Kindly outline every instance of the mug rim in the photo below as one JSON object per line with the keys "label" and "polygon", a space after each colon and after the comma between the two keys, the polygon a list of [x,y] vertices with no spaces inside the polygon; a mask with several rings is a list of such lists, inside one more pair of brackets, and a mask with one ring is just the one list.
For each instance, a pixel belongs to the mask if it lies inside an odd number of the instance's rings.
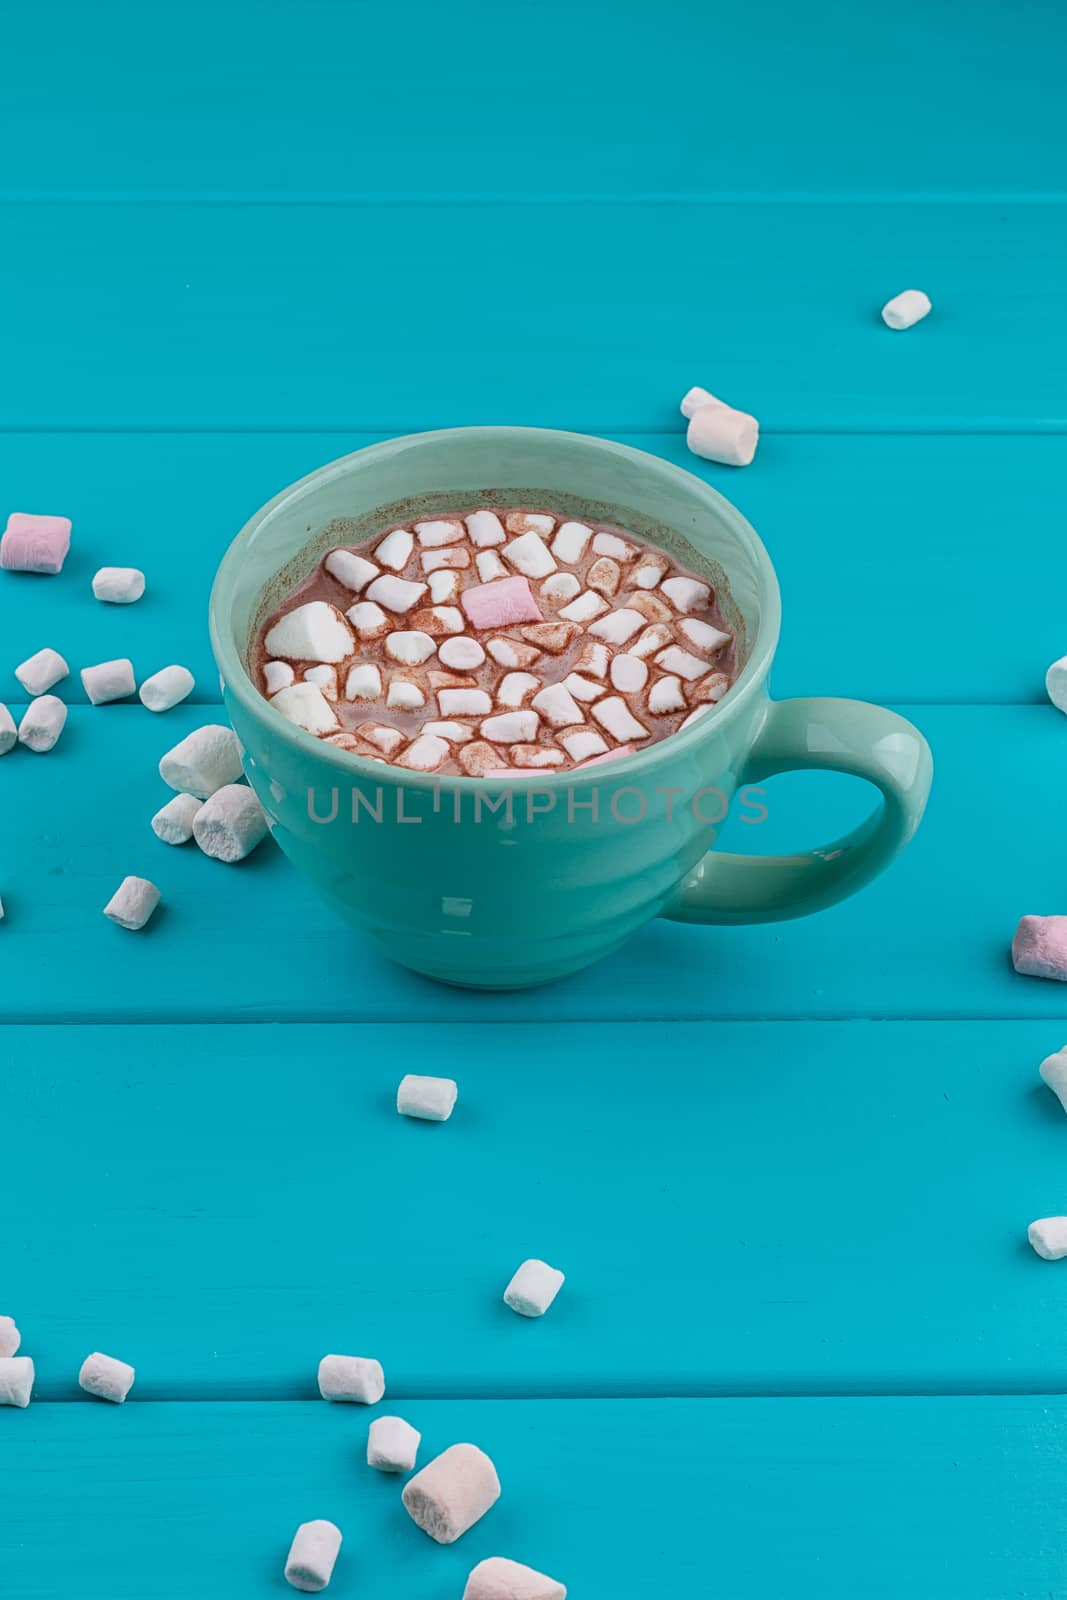
{"label": "mug rim", "polygon": [[431,790],[474,785],[495,788],[504,783],[534,789],[549,783],[602,782],[601,765],[497,778],[459,774],[422,773],[373,760],[328,744],[275,710],[254,684],[241,659],[230,628],[231,590],[247,543],[266,520],[315,485],[347,474],[352,464],[426,442],[481,435],[488,439],[553,439],[584,444],[631,458],[639,468],[695,485],[753,562],[759,581],[760,619],[747,662],[721,706],[656,742],[610,763],[612,774],[639,776],[653,768],[664,745],[676,753],[697,747],[708,732],[734,722],[765,681],[778,640],[781,616],[780,590],[773,564],[762,540],[742,513],[722,494],[693,473],[658,456],[612,439],[578,432],[529,426],[489,424],[430,430],[389,437],[328,462],[281,489],[246,520],[226,550],[218,566],[209,599],[209,631],[213,652],[224,684],[254,717],[266,716],[275,734],[299,752],[317,755],[341,774],[353,772],[382,781],[386,775],[398,786]]}

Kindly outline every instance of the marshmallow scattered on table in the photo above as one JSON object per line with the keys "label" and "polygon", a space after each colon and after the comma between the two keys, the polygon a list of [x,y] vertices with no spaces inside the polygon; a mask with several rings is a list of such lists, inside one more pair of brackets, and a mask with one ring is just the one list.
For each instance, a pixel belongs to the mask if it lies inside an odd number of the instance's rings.
{"label": "marshmallow scattered on table", "polygon": [[152,817],[151,826],[158,838],[165,843],[176,846],[188,842],[193,836],[193,823],[204,802],[196,796],[184,793],[175,795]]}
{"label": "marshmallow scattered on table", "polygon": [[235,781],[242,774],[240,749],[236,736],[230,728],[221,725],[209,724],[194,730],[164,755],[159,762],[159,774],[167,785],[180,793],[187,793],[205,800],[218,789]]}
{"label": "marshmallow scattered on table", "polygon": [[87,1357],[81,1367],[78,1380],[80,1388],[95,1397],[117,1404],[123,1404],[135,1380],[135,1368],[127,1363],[99,1352],[94,1352]]}
{"label": "marshmallow scattered on table", "polygon": [[67,706],[55,696],[48,694],[33,700],[27,708],[19,724],[18,740],[29,749],[37,753],[45,753],[53,749],[63,730],[67,717]]}
{"label": "marshmallow scattered on table", "polygon": [[500,1496],[501,1486],[494,1465],[488,1456],[471,1443],[460,1443],[451,1446],[421,1469],[405,1486],[401,1497],[405,1508],[418,1526],[439,1544],[452,1544],[488,1512]]}
{"label": "marshmallow scattered on table", "polygon": [[61,571],[70,546],[71,522],[69,518],[25,513],[10,513],[4,534],[0,540],[0,567],[9,570],[55,575]]}
{"label": "marshmallow scattered on table", "polygon": [[136,686],[132,662],[126,658],[121,658],[82,668],[80,675],[83,686],[90,703],[95,706],[125,698],[134,693]]}
{"label": "marshmallow scattered on table", "polygon": [[44,694],[69,673],[69,667],[65,659],[52,648],[43,648],[14,668],[16,678],[28,693],[35,696]]}
{"label": "marshmallow scattered on table", "polygon": [[523,1262],[513,1276],[504,1293],[505,1304],[519,1315],[530,1318],[540,1317],[550,1308],[565,1280],[565,1275],[539,1259],[533,1258]]}
{"label": "marshmallow scattered on table", "polygon": [[318,1592],[328,1587],[342,1542],[342,1533],[336,1525],[326,1520],[313,1520],[300,1525],[293,1539],[285,1565],[284,1576],[290,1586],[302,1592]]}
{"label": "marshmallow scattered on table", "polygon": [[381,1363],[374,1358],[329,1354],[321,1359],[318,1370],[318,1383],[321,1396],[326,1400],[374,1405],[383,1398],[385,1391],[385,1379]]}
{"label": "marshmallow scattered on table", "polygon": [[27,1407],[30,1402],[35,1373],[32,1359],[25,1356],[0,1357],[0,1404],[22,1408]]}
{"label": "marshmallow scattered on table", "polygon": [[134,876],[126,876],[104,909],[103,914],[117,925],[130,931],[138,931],[146,925],[157,908],[161,897],[159,889],[148,880]]}
{"label": "marshmallow scattered on table", "polygon": [[881,315],[883,321],[891,330],[900,331],[909,328],[927,316],[933,307],[928,296],[922,290],[908,289],[891,298],[882,308]]}
{"label": "marshmallow scattered on table", "polygon": [[743,467],[749,465],[753,459],[759,442],[759,423],[755,417],[712,399],[691,412],[687,430],[687,446],[694,454],[721,464]]}
{"label": "marshmallow scattered on table", "polygon": [[231,864],[244,859],[254,850],[267,834],[268,826],[266,815],[256,795],[247,785],[236,783],[222,786],[207,799],[196,813],[193,822],[193,835],[201,851],[210,857]]}
{"label": "marshmallow scattered on table", "polygon": [[1014,935],[1012,946],[1012,957],[1015,970],[1021,974],[1067,982],[1067,915],[1044,916],[1026,915],[1021,918]]}
{"label": "marshmallow scattered on table", "polygon": [[397,1092],[397,1110],[399,1114],[423,1120],[446,1121],[451,1117],[458,1097],[458,1088],[456,1082],[447,1078],[408,1074],[402,1079]]}
{"label": "marshmallow scattered on table", "polygon": [[20,1332],[13,1318],[4,1314],[0,1319],[0,1358],[8,1358],[16,1355],[21,1343],[21,1337]]}
{"label": "marshmallow scattered on table", "polygon": [[1065,1110],[1067,1110],[1067,1046],[1042,1060],[1039,1070],[1041,1078],[1057,1097]]}
{"label": "marshmallow scattered on table", "polygon": [[144,573],[138,569],[126,567],[103,567],[97,571],[92,580],[92,592],[99,601],[115,604],[129,604],[137,601],[144,595],[146,582]]}
{"label": "marshmallow scattered on table", "polygon": [[370,1425],[367,1448],[367,1464],[383,1473],[406,1473],[414,1468],[421,1439],[421,1433],[403,1419],[395,1416],[384,1416],[375,1419]]}
{"label": "marshmallow scattered on table", "polygon": [[470,1573],[463,1595],[463,1600],[566,1600],[567,1590],[561,1583],[522,1564],[500,1557],[491,1557],[479,1563]]}
{"label": "marshmallow scattered on table", "polygon": [[1036,1220],[1028,1226],[1028,1240],[1035,1252],[1045,1260],[1054,1261],[1067,1257],[1067,1216],[1054,1216]]}
{"label": "marshmallow scattered on table", "polygon": [[16,725],[10,711],[6,705],[0,703],[0,756],[8,753],[14,746],[18,738]]}
{"label": "marshmallow scattered on table", "polygon": [[679,408],[683,416],[688,420],[701,408],[708,405],[724,405],[722,401],[702,387],[693,386],[683,397]]}
{"label": "marshmallow scattered on table", "polygon": [[1055,661],[1048,669],[1045,680],[1046,689],[1050,702],[1062,712],[1067,713],[1067,655]]}
{"label": "marshmallow scattered on table", "polygon": [[[195,687],[195,677],[185,666],[175,664],[161,669],[144,680],[139,689],[139,698],[146,708],[156,714],[170,709],[186,699]],[[283,666],[291,673],[292,669],[285,663],[277,663]]]}

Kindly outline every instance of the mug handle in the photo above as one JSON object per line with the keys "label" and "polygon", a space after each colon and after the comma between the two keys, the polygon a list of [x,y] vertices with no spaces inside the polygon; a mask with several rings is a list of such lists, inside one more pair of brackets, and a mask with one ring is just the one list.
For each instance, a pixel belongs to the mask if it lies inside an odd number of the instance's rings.
{"label": "mug handle", "polygon": [[676,899],[660,913],[671,920],[711,924],[771,922],[806,916],[850,896],[881,872],[910,840],[922,818],[932,779],[932,756],[925,738],[910,722],[887,709],[864,702],[833,698],[804,698],[769,704],[767,716],[745,763],[739,787],[787,771],[819,769],[863,777],[882,791],[883,805],[860,826],[832,844],[797,855],[751,856],[710,851],[686,878]]}

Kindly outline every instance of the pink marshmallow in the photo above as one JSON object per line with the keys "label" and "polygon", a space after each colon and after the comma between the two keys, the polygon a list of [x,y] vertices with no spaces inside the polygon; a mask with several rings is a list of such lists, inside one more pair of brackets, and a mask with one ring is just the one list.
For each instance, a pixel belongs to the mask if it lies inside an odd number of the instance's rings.
{"label": "pink marshmallow", "polygon": [[612,761],[635,753],[635,746],[627,744],[594,757],[580,764],[581,769],[594,765]]}
{"label": "pink marshmallow", "polygon": [[514,576],[503,579],[497,579],[465,589],[460,596],[462,606],[473,626],[482,629],[496,629],[515,623],[543,621],[543,616],[530,589],[529,580],[523,576]]}
{"label": "pink marshmallow", "polygon": [[1040,916],[1027,914],[1021,918],[1013,938],[1012,957],[1015,970],[1022,974],[1067,982],[1067,915]]}
{"label": "pink marshmallow", "polygon": [[69,518],[21,513],[10,513],[7,527],[0,541],[0,568],[54,575],[60,573],[70,545],[71,523]]}

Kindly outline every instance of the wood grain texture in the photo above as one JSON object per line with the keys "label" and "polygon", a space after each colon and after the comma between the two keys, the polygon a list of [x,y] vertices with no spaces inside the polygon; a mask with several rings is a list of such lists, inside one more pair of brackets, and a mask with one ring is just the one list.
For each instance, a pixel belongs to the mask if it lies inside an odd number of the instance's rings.
{"label": "wood grain texture", "polygon": [[[179,201],[168,204],[7,205],[0,208],[0,347],[18,380],[0,393],[0,427],[309,427],[396,431],[484,419],[617,431],[676,427],[678,397],[697,379],[773,428],[856,430],[1064,429],[1067,417],[1059,375],[1067,361],[1062,265],[1067,245],[1067,203],[1002,206],[877,204],[588,204],[459,203],[412,216],[392,205],[208,205]],[[887,297],[909,284],[926,288],[939,313],[905,337],[887,331],[877,313]],[[501,266],[493,272],[471,268],[487,249]]]}
{"label": "wood grain texture", "polygon": [[496,1507],[454,1547],[437,1547],[414,1527],[399,1504],[400,1487],[361,1461],[368,1417],[356,1408],[324,1405],[43,1405],[0,1417],[5,1463],[4,1517],[0,1521],[0,1571],[19,1600],[105,1595],[111,1600],[258,1600],[287,1593],[280,1571],[297,1521],[322,1515],[336,1520],[345,1536],[330,1596],[389,1596],[391,1600],[457,1600],[473,1563],[504,1552],[560,1577],[573,1597],[610,1595],[625,1600],[671,1592],[740,1600],[778,1600],[782,1594],[853,1600],[858,1580],[873,1600],[1044,1600],[1064,1593],[1064,1402],[1023,1399],[423,1404],[405,1409],[424,1434],[426,1455],[462,1437],[483,1445],[497,1461],[504,1492]]}
{"label": "wood grain texture", "polygon": [[[312,1398],[319,1358],[330,1350],[379,1357],[394,1401],[416,1397],[1062,1391],[1067,1268],[1040,1261],[1025,1242],[1028,1221],[1064,1209],[1067,1118],[1036,1074],[1039,1060],[1062,1043],[1062,1024],[593,1024],[524,1030],[511,1022],[481,1026],[5,1028],[6,1234],[2,1296],[37,1364],[38,1396],[72,1400],[81,1359],[96,1347],[136,1364],[138,1398]],[[448,1125],[418,1124],[395,1114],[395,1088],[404,1071],[436,1071],[458,1079],[460,1104]],[[500,1301],[514,1268],[533,1254],[569,1275],[553,1309],[536,1323],[516,1317]]]}

